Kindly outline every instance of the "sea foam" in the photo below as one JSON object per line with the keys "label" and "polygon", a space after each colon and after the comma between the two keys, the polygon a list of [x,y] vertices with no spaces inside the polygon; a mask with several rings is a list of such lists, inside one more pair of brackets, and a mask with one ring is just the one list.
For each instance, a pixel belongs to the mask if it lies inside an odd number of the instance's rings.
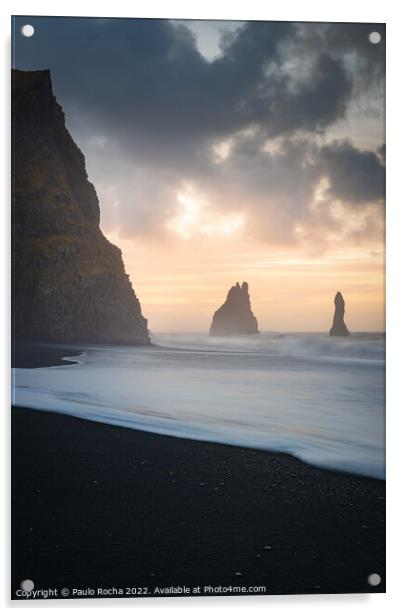
{"label": "sea foam", "polygon": [[359,334],[343,339],[335,339],[323,334],[288,334],[265,333],[254,336],[230,338],[212,338],[202,334],[163,334],[153,336],[154,347],[87,347],[75,358],[75,364],[47,368],[14,369],[13,403],[19,406],[68,414],[90,420],[168,435],[290,453],[310,464],[380,478],[385,477],[384,442],[384,337],[379,334]]}

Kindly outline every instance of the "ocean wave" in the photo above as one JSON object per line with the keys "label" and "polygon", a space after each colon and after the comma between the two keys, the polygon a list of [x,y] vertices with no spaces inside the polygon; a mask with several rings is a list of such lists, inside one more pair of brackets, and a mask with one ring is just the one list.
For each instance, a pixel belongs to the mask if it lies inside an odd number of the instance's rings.
{"label": "ocean wave", "polygon": [[310,464],[384,478],[384,372],[381,358],[384,345],[383,336],[361,335],[360,339],[331,340],[320,334],[284,335],[269,333],[250,339],[217,339],[195,335],[160,335],[153,347],[87,347],[84,352],[74,358],[75,364],[45,368],[15,370],[13,400],[15,405],[68,414],[90,420],[181,437],[290,453]]}
{"label": "ocean wave", "polygon": [[211,337],[205,334],[159,334],[152,336],[153,343],[162,347],[185,351],[213,352],[218,353],[239,353],[290,356],[313,359],[339,360],[357,362],[376,362],[383,363],[385,359],[385,338],[384,334],[368,333],[361,333],[345,338],[331,337],[327,334],[316,333],[288,334],[265,332],[260,334],[249,336],[236,336],[223,338],[217,337]]}

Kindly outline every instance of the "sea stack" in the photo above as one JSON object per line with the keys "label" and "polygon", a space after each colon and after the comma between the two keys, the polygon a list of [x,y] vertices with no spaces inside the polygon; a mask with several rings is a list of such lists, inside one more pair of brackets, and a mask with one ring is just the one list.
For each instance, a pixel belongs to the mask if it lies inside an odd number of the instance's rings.
{"label": "sea stack", "polygon": [[334,301],[335,305],[335,311],[333,320],[333,324],[330,330],[330,336],[349,336],[350,334],[346,325],[344,321],[345,307],[345,302],[341,293],[338,291],[336,294]]}
{"label": "sea stack", "polygon": [[15,336],[19,338],[60,342],[123,344],[149,344],[147,321],[142,314],[141,307],[125,271],[120,249],[110,243],[99,228],[100,210],[94,186],[88,180],[84,157],[66,129],[63,111],[53,95],[49,70],[28,72],[16,70],[12,74],[12,135],[13,153],[12,212],[13,320]]}
{"label": "sea stack", "polygon": [[214,313],[209,335],[214,336],[249,335],[259,333],[257,320],[251,309],[250,299],[247,282],[243,282],[241,287],[238,282],[229,290],[225,303]]}

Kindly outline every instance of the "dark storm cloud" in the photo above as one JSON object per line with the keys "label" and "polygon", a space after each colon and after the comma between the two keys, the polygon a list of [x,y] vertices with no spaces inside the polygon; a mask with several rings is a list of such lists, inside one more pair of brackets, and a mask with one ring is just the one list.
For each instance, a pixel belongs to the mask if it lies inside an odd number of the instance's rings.
{"label": "dark storm cloud", "polygon": [[[331,57],[327,51],[317,54],[311,79],[294,90],[289,76],[282,68],[281,44],[297,38],[297,27],[289,23],[251,22],[244,25],[223,47],[223,55],[210,63],[197,50],[195,39],[189,29],[164,20],[116,20],[38,18],[30,19],[37,30],[32,40],[19,37],[15,52],[15,64],[21,68],[50,67],[56,93],[67,107],[77,107],[123,135],[142,136],[148,141],[175,138],[179,140],[197,139],[228,134],[256,123],[269,133],[319,128],[326,125],[343,114],[351,87],[341,61]],[[16,21],[21,26],[26,20],[22,18]]]}
{"label": "dark storm cloud", "polygon": [[[311,210],[317,184],[324,176],[328,182],[326,199],[342,199],[348,207],[372,207],[383,195],[383,167],[377,153],[359,150],[351,143],[338,141],[322,146],[325,131],[344,117],[357,94],[374,92],[383,76],[383,45],[370,45],[367,37],[373,29],[384,34],[381,26],[346,24],[299,24],[272,22],[249,22],[221,38],[221,55],[210,62],[198,51],[195,35],[184,25],[164,20],[148,20],[18,17],[16,21],[15,67],[28,70],[50,67],[55,93],[66,113],[67,126],[86,154],[89,172],[101,197],[103,221],[127,235],[157,233],[176,212],[178,187],[185,181],[190,181],[213,202],[215,210],[227,211],[242,206],[259,234],[271,241],[294,241],[296,228],[308,225],[319,235],[339,225],[331,216],[330,207]],[[231,149],[227,159],[217,163],[211,153],[212,147],[221,141],[231,142]],[[27,22],[35,26],[35,37],[24,39],[17,30]],[[265,141],[280,140],[280,148],[269,151],[265,147]]]}
{"label": "dark storm cloud", "polygon": [[357,150],[350,142],[336,142],[321,148],[320,155],[324,171],[330,180],[330,191],[332,195],[346,202],[358,204],[381,200],[384,196],[385,185],[384,168],[379,157],[374,152]]}
{"label": "dark storm cloud", "polygon": [[386,157],[386,147],[385,143],[383,143],[377,148],[377,152],[378,156],[381,161],[383,165],[385,165]]}
{"label": "dark storm cloud", "polygon": [[[310,54],[315,53],[317,49],[326,50],[334,57],[340,59],[345,66],[353,75],[354,90],[371,85],[379,86],[384,77],[385,45],[385,24],[365,23],[311,23],[309,24],[299,24],[298,29],[298,37],[294,42],[294,49],[303,54]],[[370,34],[374,32],[378,33],[382,39],[379,44],[370,43]]]}
{"label": "dark storm cloud", "polygon": [[290,91],[286,88],[280,89],[275,98],[275,106],[272,115],[275,120],[269,134],[283,134],[302,129],[312,131],[321,130],[339,118],[344,116],[351,91],[351,84],[341,63],[325,53],[320,53],[313,65],[309,82],[295,92]]}
{"label": "dark storm cloud", "polygon": [[[212,194],[216,191],[222,209],[230,210],[235,200],[246,215],[254,234],[272,244],[295,243],[300,236],[299,231],[303,228],[303,237],[307,237],[322,248],[328,232],[342,233],[347,219],[346,211],[360,217],[360,234],[375,237],[373,220],[379,222],[381,218],[382,199],[384,194],[384,167],[376,154],[356,148],[349,142],[335,142],[321,146],[311,140],[285,138],[267,144],[259,137],[238,137],[232,148],[231,155],[219,165],[219,176],[211,181],[209,188]],[[345,211],[344,217],[334,216],[331,205],[340,201]],[[321,186],[319,197],[316,191]],[[356,232],[352,228],[351,237]]]}
{"label": "dark storm cloud", "polygon": [[[341,54],[347,53],[358,53],[362,61],[373,67],[383,68],[384,54],[385,24],[377,23],[351,23],[349,24],[337,23],[327,24],[323,26],[323,35],[327,43],[332,49],[337,51]],[[370,43],[370,34],[374,32],[380,33],[383,43],[380,45]]]}

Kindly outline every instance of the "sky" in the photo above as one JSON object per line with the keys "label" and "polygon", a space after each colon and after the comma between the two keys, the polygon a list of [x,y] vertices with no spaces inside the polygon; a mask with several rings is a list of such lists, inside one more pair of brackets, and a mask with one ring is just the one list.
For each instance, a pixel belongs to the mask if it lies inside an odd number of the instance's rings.
{"label": "sky", "polygon": [[[236,282],[248,281],[252,305],[261,330],[288,331],[327,331],[331,325],[335,292],[342,291],[346,302],[346,323],[352,331],[382,331],[384,327],[384,78],[385,33],[383,24],[199,21],[87,18],[19,17],[14,21],[13,66],[26,70],[50,68],[54,93],[65,112],[67,128],[85,155],[88,175],[99,196],[103,234],[122,249],[125,265],[152,331],[208,331],[213,312],[224,302],[228,289]],[[29,22],[35,28],[33,37],[23,37],[21,27]]]}

